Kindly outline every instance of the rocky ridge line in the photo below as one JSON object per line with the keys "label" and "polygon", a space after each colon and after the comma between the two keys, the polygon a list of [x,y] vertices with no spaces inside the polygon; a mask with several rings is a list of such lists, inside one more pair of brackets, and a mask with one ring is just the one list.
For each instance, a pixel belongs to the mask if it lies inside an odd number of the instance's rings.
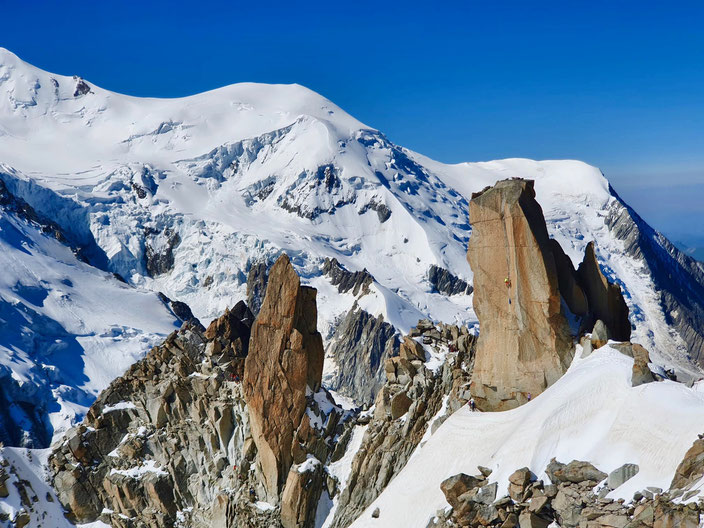
{"label": "rocky ridge line", "polygon": [[[319,497],[329,481],[325,467],[343,430],[348,413],[339,408],[325,390],[318,390],[322,368],[322,343],[316,329],[315,289],[303,287],[285,255],[272,267],[268,290],[257,320],[242,302],[211,323],[204,333],[195,324],[185,324],[102,392],[81,424],[68,432],[49,460],[58,497],[72,520],[83,523],[100,520],[116,528],[188,526],[194,528],[312,528]],[[252,421],[262,421],[263,412],[275,430],[252,426]]]}
{"label": "rocky ridge line", "polygon": [[[349,526],[379,495],[395,475],[401,471],[426,435],[430,434],[449,416],[469,401],[469,383],[474,357],[475,338],[466,328],[442,324],[438,326],[425,319],[403,339],[398,355],[387,359],[384,365],[387,381],[377,395],[373,413],[362,413],[357,420],[357,426],[366,427],[362,443],[353,460],[349,479],[343,486],[331,528],[343,528]],[[433,354],[444,355],[446,360],[436,370],[431,370],[426,363],[431,349]]]}

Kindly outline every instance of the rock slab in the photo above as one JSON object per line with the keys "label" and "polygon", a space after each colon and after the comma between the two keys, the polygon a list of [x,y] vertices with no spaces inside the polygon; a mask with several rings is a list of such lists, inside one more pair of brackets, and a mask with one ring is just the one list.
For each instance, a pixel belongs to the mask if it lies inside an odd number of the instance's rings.
{"label": "rock slab", "polygon": [[569,365],[574,353],[570,329],[563,309],[558,284],[557,268],[541,207],[535,199],[533,181],[515,179],[498,182],[495,186],[473,195],[470,205],[470,219],[473,230],[469,243],[467,257],[474,274],[474,307],[479,319],[481,328],[471,390],[478,408],[485,411],[500,411],[514,408],[539,394],[561,377]]}

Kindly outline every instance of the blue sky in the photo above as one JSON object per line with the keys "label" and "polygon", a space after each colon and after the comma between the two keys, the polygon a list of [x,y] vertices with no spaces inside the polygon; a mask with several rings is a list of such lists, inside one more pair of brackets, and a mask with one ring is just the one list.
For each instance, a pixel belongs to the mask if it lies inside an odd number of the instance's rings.
{"label": "blue sky", "polygon": [[1,25],[0,44],[41,68],[63,74],[78,74],[105,88],[132,95],[169,97],[186,95],[241,81],[300,83],[328,97],[362,121],[385,132],[395,142],[445,162],[474,161],[511,157],[542,159],[578,158],[601,168],[622,196],[655,226],[674,238],[693,243],[704,231],[704,2],[593,1],[583,2],[470,1],[437,3],[331,2],[135,2],[129,0],[71,3],[59,0],[22,2],[0,0]]}

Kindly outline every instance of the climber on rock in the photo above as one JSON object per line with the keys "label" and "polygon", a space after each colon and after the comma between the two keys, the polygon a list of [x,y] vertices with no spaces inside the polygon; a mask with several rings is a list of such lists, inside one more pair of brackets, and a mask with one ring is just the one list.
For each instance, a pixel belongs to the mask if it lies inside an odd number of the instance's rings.
{"label": "climber on rock", "polygon": [[504,283],[508,289],[509,288],[511,287],[511,281],[509,277],[506,277],[504,281]]}

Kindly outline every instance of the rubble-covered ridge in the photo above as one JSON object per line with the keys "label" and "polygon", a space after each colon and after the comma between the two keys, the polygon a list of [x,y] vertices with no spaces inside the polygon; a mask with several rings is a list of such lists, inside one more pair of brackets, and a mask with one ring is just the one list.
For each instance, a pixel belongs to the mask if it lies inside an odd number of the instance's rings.
{"label": "rubble-covered ridge", "polygon": [[[220,522],[232,508],[250,516],[254,526],[266,515],[248,507],[248,483],[251,479],[246,461],[252,447],[246,410],[236,369],[239,359],[232,347],[223,348],[218,336],[209,339],[195,327],[187,324],[156,347],[105,390],[90,409],[83,423],[69,431],[50,459],[56,493],[74,521],[87,522],[99,519],[115,527],[150,526],[173,526],[181,518],[188,526],[230,526]],[[224,326],[215,320],[208,330]]]}
{"label": "rubble-covered ridge", "polygon": [[[326,390],[306,390],[305,376],[301,394],[277,393],[266,403],[270,409],[274,400],[282,403],[294,397],[302,404],[303,417],[293,444],[289,443],[293,458],[283,494],[269,502],[252,430],[242,382],[253,316],[243,302],[212,322],[204,332],[194,324],[186,324],[104,390],[90,409],[83,423],[69,431],[48,461],[57,495],[71,521],[83,523],[99,520],[115,528],[152,527],[235,528],[310,527],[326,475],[326,463],[349,415],[336,405]],[[277,273],[273,271],[270,291],[278,291]],[[274,330],[261,323],[257,335]],[[266,301],[262,312],[267,315]]]}
{"label": "rubble-covered ridge", "polygon": [[470,377],[473,364],[476,339],[465,327],[442,324],[437,326],[429,320],[421,320],[402,341],[398,355],[386,359],[384,366],[387,380],[379,392],[373,408],[358,417],[357,424],[366,424],[366,430],[360,447],[353,459],[350,476],[338,498],[332,528],[348,527],[384,489],[394,476],[404,468],[415,451],[445,419],[468,402]]}
{"label": "rubble-covered ridge", "polygon": [[704,507],[704,502],[690,502],[697,492],[673,486],[667,491],[652,486],[635,493],[632,501],[608,499],[608,494],[636,475],[640,468],[635,464],[625,464],[606,474],[587,462],[574,460],[566,465],[553,459],[545,470],[550,482],[539,481],[528,467],[518,469],[509,476],[508,495],[497,497],[498,483],[491,480],[491,470],[480,467],[478,475],[472,476],[461,473],[445,479],[440,486],[451,509],[439,511],[426,528],[442,528],[492,526],[504,528],[524,527],[543,528],[556,525],[565,528],[698,528]]}

